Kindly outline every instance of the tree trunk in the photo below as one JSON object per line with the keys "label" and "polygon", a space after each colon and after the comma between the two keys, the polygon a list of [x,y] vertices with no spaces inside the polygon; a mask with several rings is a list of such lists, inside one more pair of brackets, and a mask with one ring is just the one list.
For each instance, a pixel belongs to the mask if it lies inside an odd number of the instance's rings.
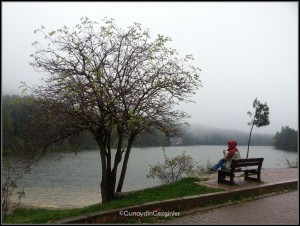
{"label": "tree trunk", "polygon": [[116,192],[121,192],[122,190],[123,185],[126,173],[128,161],[132,145],[134,140],[134,136],[131,136],[129,139],[125,155],[122,167],[122,170],[120,176],[119,182],[117,188]]}
{"label": "tree trunk", "polygon": [[103,176],[105,175],[102,173],[101,190],[102,203],[107,203],[113,200],[114,198],[115,193],[116,175],[113,173],[109,172],[108,174],[107,172],[107,176]]}
{"label": "tree trunk", "polygon": [[[100,136],[97,137],[96,140],[98,144],[100,151],[101,162],[102,168],[102,175],[101,186],[100,184],[101,189],[102,203],[106,203],[111,201],[115,198],[115,194],[117,171],[118,166],[121,161],[122,157],[122,150],[123,136],[122,131],[119,131],[118,136],[118,143],[117,150],[114,161],[114,166],[112,170],[110,143],[110,139],[111,141],[110,133]],[[129,142],[131,147],[133,140]]]}
{"label": "tree trunk", "polygon": [[101,191],[102,203],[106,203],[111,201],[114,197],[116,180],[116,173],[111,172],[111,155],[110,151],[106,151],[106,142],[110,142],[108,140],[103,137],[97,137],[96,140],[98,144],[100,151],[102,173],[102,175],[101,186],[100,184]]}
{"label": "tree trunk", "polygon": [[251,128],[249,137],[248,144],[247,154],[246,158],[248,158],[249,149],[251,137],[252,132],[254,125],[254,123],[253,123]]}

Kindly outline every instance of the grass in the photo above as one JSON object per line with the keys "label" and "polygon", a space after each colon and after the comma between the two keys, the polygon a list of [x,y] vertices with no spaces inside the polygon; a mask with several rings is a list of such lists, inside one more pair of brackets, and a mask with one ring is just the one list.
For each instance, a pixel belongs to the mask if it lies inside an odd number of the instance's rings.
{"label": "grass", "polygon": [[210,188],[199,185],[195,183],[201,180],[197,178],[188,177],[176,182],[168,184],[131,193],[119,200],[115,200],[109,203],[92,205],[87,207],[74,209],[55,210],[39,209],[33,209],[19,208],[15,210],[12,214],[8,215],[4,223],[17,223],[22,224],[29,223],[50,223],[62,219],[98,211],[105,210],[120,208],[125,207],[142,204],[149,202],[155,201],[159,201],[176,198],[187,196],[198,195],[222,191],[222,189]]}

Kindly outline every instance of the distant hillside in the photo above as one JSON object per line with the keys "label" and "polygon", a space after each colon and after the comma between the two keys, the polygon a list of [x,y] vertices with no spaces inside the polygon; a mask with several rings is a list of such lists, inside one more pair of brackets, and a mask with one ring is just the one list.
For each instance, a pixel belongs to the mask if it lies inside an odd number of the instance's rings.
{"label": "distant hillside", "polygon": [[[142,134],[139,136],[133,146],[157,146],[182,145],[186,146],[193,145],[222,145],[227,144],[228,140],[235,139],[238,143],[238,145],[248,145],[249,133],[243,131],[229,130],[217,128],[215,127],[196,124],[189,125],[191,126],[184,125],[181,129],[182,133],[179,137],[175,137],[169,138],[163,133],[159,131],[154,132],[151,134]],[[272,146],[273,139],[274,135],[270,134],[260,134],[253,132],[250,145]]]}
{"label": "distant hillside", "polygon": [[[226,144],[229,139],[235,139],[239,145],[247,145],[249,138],[249,133],[243,131],[231,130],[221,129],[214,127],[196,124],[191,124],[193,125],[183,127],[182,144],[185,145],[221,145]],[[274,135],[270,134],[260,134],[253,132],[251,139],[251,145],[272,145]]]}

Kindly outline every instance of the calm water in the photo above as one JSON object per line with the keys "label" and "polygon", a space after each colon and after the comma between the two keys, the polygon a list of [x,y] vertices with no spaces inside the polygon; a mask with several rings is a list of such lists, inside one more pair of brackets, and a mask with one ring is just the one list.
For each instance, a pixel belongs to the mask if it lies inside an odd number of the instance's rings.
{"label": "calm water", "polygon": [[[26,197],[22,198],[21,203],[27,205],[31,205],[40,207],[69,208],[82,207],[101,202],[100,188],[101,174],[100,155],[98,150],[86,150],[77,154],[71,153],[63,156],[60,154],[49,154],[43,159],[27,174],[19,181],[18,186],[25,186],[25,191]],[[149,171],[149,165],[153,165],[164,160],[162,148],[158,147],[156,148],[133,148],[130,157],[126,177],[124,182],[123,191],[130,191],[155,186],[160,184],[158,180],[148,179],[145,177]],[[204,164],[208,161],[215,162],[219,160],[222,156],[222,151],[227,146],[204,146],[185,146],[167,147],[165,148],[167,156],[171,157],[179,155],[184,151],[188,155],[192,156],[194,160]],[[292,153],[274,149],[269,146],[250,146],[249,157],[264,157],[263,168],[283,168],[287,167],[284,160],[286,158],[293,162],[298,159],[298,153]],[[238,146],[239,150],[241,154],[242,158],[246,158],[247,146]]]}

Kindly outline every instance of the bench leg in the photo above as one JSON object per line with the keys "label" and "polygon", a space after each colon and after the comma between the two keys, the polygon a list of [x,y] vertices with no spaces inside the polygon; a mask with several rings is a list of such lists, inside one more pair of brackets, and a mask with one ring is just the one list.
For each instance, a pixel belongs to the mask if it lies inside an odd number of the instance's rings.
{"label": "bench leg", "polygon": [[218,172],[218,183],[226,183],[226,179],[225,181],[226,178],[226,175],[219,171]]}
{"label": "bench leg", "polygon": [[233,174],[229,175],[230,176],[230,180],[226,180],[226,176],[228,175],[222,173],[219,171],[218,172],[218,183],[233,184],[234,184],[234,181],[233,180],[235,175]]}
{"label": "bench leg", "polygon": [[[222,175],[218,170],[218,183],[223,183],[221,182],[225,179],[222,177]],[[222,179],[223,179],[223,180],[222,181]]]}
{"label": "bench leg", "polygon": [[231,175],[230,176],[230,183],[234,184],[232,183],[234,183],[233,179],[235,175],[233,174]]}
{"label": "bench leg", "polygon": [[[260,176],[260,171],[258,171],[252,170],[254,171],[245,171],[244,174],[244,178],[245,180],[260,181],[261,175]],[[255,174],[256,176],[256,178],[252,177],[249,176],[249,173]]]}

